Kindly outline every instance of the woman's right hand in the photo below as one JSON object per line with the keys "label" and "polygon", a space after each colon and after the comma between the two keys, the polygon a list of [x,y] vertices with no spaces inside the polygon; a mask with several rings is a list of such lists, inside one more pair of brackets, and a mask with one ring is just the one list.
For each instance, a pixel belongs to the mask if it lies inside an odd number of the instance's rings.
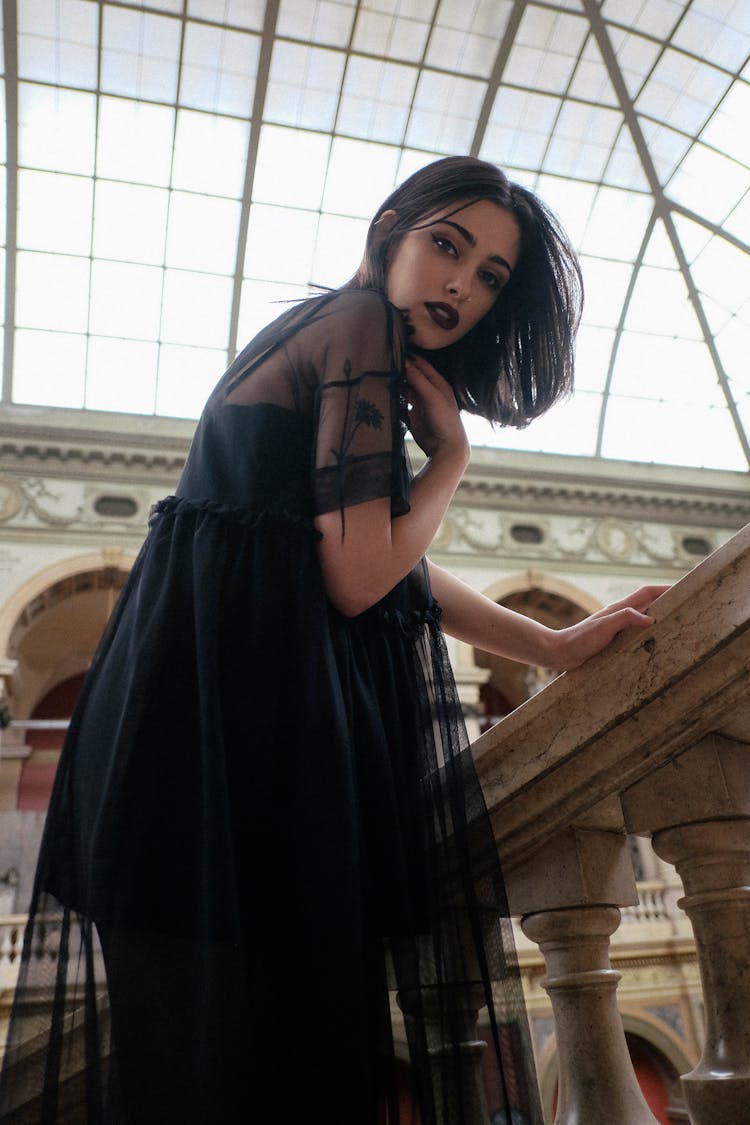
{"label": "woman's right hand", "polygon": [[406,359],[405,370],[408,387],[409,414],[408,423],[413,438],[429,459],[443,452],[463,459],[462,470],[468,464],[470,449],[453,390],[445,378],[422,356],[413,356]]}
{"label": "woman's right hand", "polygon": [[410,428],[414,439],[427,456],[427,461],[412,481],[409,511],[392,519],[390,498],[371,500],[347,508],[344,535],[339,510],[316,516],[316,527],[322,534],[318,549],[328,596],[337,609],[346,616],[356,616],[379,600],[412,570],[424,555],[438,529],[469,460],[469,446],[452,389],[446,380],[421,356],[406,361]]}

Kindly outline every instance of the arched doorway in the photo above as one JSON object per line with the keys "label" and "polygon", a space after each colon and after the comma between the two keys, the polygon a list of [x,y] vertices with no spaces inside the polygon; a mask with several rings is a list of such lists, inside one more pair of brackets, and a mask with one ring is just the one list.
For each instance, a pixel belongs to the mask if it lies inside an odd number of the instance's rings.
{"label": "arched doorway", "polygon": [[684,1110],[681,1094],[679,1076],[673,1065],[648,1040],[630,1032],[626,1032],[626,1040],[636,1076],[649,1108],[661,1125],[673,1125],[678,1121],[684,1121],[684,1116],[672,1116],[673,1110],[681,1114]]}
{"label": "arched doorway", "polygon": [[2,778],[2,808],[31,812],[46,809],[65,732],[87,670],[120,591],[127,578],[132,559],[114,551],[112,558],[103,555],[79,557],[54,566],[30,579],[4,606],[0,615],[0,655],[15,667],[6,700],[11,720],[10,729],[4,732],[4,742],[13,747],[14,774],[7,767]]}
{"label": "arched doorway", "polygon": [[[476,665],[490,670],[490,676],[480,689],[480,699],[484,713],[480,725],[482,730],[487,729],[543,688],[558,674],[558,670],[529,666],[475,649],[473,654]],[[531,576],[528,585],[509,590],[494,598],[498,603],[552,628],[558,629],[573,625],[587,616],[592,610],[591,599],[570,587],[565,592],[549,588],[543,576]]]}
{"label": "arched doorway", "polygon": [[18,810],[32,810],[45,811],[48,805],[58,760],[67,727],[84,680],[84,672],[69,677],[57,684],[45,695],[33,709],[25,729],[25,743],[32,751],[22,767],[19,780],[17,806]]}
{"label": "arched doorway", "polygon": [[[625,1038],[635,1074],[643,1096],[652,1114],[661,1125],[682,1125],[689,1120],[680,1082],[680,1073],[687,1073],[691,1068],[690,1062],[672,1041],[667,1044],[662,1032],[640,1019],[636,1021],[640,1029],[653,1031],[655,1037],[666,1042],[668,1054],[644,1034],[640,1034],[627,1029],[628,1017],[623,1020],[626,1025]],[[551,1121],[557,1111],[558,1091],[556,1054],[553,1050],[547,1061],[542,1074],[541,1089],[544,1106]]]}

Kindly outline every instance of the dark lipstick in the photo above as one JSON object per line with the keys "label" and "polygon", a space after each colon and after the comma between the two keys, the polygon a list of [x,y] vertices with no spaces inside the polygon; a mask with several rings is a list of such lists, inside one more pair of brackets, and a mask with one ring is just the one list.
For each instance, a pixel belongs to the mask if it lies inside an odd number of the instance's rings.
{"label": "dark lipstick", "polygon": [[431,318],[437,326],[447,331],[451,331],[458,325],[459,319],[459,315],[453,307],[447,304],[438,302],[426,302],[425,306]]}

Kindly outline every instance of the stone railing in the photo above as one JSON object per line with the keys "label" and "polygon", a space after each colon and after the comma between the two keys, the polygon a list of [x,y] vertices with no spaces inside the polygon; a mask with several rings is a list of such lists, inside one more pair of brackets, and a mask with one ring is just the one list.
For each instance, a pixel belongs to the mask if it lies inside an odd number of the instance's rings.
{"label": "stone railing", "polygon": [[662,881],[643,881],[637,883],[637,889],[638,901],[636,905],[624,907],[621,912],[621,923],[629,925],[670,922],[671,917],[666,898],[666,893],[670,889],[667,884]]}
{"label": "stone railing", "polygon": [[0,993],[12,990],[15,986],[21,956],[24,934],[24,929],[27,918],[26,914],[14,914],[10,915],[0,915]]}
{"label": "stone railing", "polygon": [[[625,834],[650,835],[657,855],[675,865],[686,891],[679,904],[690,918],[696,941],[706,1013],[705,1049],[696,1069],[681,1078],[692,1125],[750,1125],[750,674],[750,525],[663,595],[653,607],[654,625],[644,633],[628,632],[583,667],[561,677],[477,740],[473,747],[506,877],[512,913],[521,915],[524,934],[538,944],[546,960],[546,986],[554,1013],[559,1069],[559,1098],[555,1125],[656,1125],[635,1079],[616,1002],[618,976],[609,962],[609,943],[620,922],[621,908],[641,909]],[[662,909],[656,897],[649,908]]]}

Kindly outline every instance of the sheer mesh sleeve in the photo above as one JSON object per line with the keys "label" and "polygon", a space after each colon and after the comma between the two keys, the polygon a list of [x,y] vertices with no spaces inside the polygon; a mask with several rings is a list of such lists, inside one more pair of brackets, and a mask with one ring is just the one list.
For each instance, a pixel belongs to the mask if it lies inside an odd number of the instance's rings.
{"label": "sheer mesh sleeve", "polygon": [[401,515],[409,508],[409,483],[404,448],[405,387],[401,339],[393,308],[377,293],[353,291],[342,293],[326,319],[318,359],[318,384],[315,414],[316,435],[313,470],[313,491],[316,514],[339,510],[343,514],[345,508],[368,500],[390,497],[393,515]]}

